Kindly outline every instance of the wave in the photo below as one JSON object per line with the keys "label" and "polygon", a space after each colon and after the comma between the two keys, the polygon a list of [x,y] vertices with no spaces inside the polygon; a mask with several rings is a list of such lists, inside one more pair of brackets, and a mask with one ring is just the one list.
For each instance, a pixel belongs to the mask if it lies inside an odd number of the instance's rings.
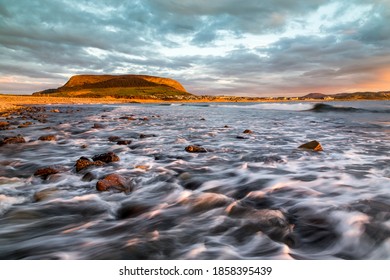
{"label": "wave", "polygon": [[306,111],[320,112],[318,113],[327,112],[359,112],[378,113],[390,113],[390,110],[380,110],[366,109],[350,107],[342,106],[335,106],[327,104],[321,103],[316,103],[312,108]]}
{"label": "wave", "polygon": [[238,104],[240,105],[232,104],[222,104],[224,105],[219,104],[217,105],[218,107],[227,108],[245,108],[256,109],[267,110],[288,111],[301,111],[308,110],[313,107],[312,106],[311,104],[307,103],[258,103],[254,104]]}

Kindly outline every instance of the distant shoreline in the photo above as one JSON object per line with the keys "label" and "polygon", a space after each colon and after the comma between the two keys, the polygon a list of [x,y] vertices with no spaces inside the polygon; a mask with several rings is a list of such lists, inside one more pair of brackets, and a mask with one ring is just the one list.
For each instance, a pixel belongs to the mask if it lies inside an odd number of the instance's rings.
{"label": "distant shoreline", "polygon": [[112,104],[149,103],[215,103],[228,102],[232,103],[235,102],[239,103],[256,102],[272,103],[279,102],[317,102],[340,101],[362,101],[385,100],[390,100],[388,99],[350,99],[334,100],[312,99],[284,99],[270,99],[246,97],[212,97],[208,98],[202,97],[192,100],[171,100],[149,99],[129,99],[108,97],[100,98],[88,98],[66,97],[39,96],[25,95],[10,95],[2,94],[0,97],[0,112],[2,113],[19,109],[20,108],[25,105],[52,105],[65,104]]}

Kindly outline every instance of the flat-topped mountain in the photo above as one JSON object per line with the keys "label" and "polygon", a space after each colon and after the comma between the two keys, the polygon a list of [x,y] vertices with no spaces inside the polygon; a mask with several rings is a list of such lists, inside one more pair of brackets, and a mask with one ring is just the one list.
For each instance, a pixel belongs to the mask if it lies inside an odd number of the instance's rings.
{"label": "flat-topped mountain", "polygon": [[139,98],[143,99],[147,98],[156,99],[181,99],[192,96],[192,94],[188,93],[182,85],[178,81],[168,78],[144,75],[75,75],[70,78],[63,86],[56,89],[50,89],[34,93],[33,95],[67,96],[80,97],[107,97],[109,96],[117,98]]}

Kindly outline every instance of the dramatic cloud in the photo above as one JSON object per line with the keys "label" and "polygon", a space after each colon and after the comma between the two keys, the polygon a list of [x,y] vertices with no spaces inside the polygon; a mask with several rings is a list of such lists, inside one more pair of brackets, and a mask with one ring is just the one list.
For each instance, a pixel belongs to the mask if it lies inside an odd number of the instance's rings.
{"label": "dramatic cloud", "polygon": [[199,94],[249,95],[254,96],[283,95],[296,95],[314,91],[321,91],[325,93],[364,90],[389,90],[390,62],[390,2],[385,0],[364,1],[286,0],[263,1],[251,0],[240,2],[234,0],[194,1],[187,0],[99,1],[78,0],[16,1],[0,0],[0,92],[15,93],[27,93],[48,88],[62,86],[71,75],[83,73],[127,73],[157,75],[178,79],[191,92]]}

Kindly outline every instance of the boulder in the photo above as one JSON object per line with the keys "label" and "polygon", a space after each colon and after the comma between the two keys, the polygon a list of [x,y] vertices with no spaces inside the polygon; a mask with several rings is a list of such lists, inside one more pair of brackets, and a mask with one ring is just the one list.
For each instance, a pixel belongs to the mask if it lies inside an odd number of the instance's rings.
{"label": "boulder", "polygon": [[323,149],[321,145],[318,141],[314,140],[309,142],[308,142],[299,146],[298,148],[305,149],[313,151],[323,151]]}
{"label": "boulder", "polygon": [[38,139],[38,140],[45,141],[56,141],[56,136],[54,135],[42,135],[44,136],[40,136]]}
{"label": "boulder", "polygon": [[186,147],[185,150],[186,151],[190,153],[206,153],[207,151],[206,149],[200,146],[194,145],[190,145]]}
{"label": "boulder", "polygon": [[100,166],[104,165],[104,162],[100,161],[92,161],[89,159],[85,157],[81,157],[81,158],[77,160],[75,166],[76,166],[76,170],[77,172],[81,171],[81,170],[93,165],[94,166]]}
{"label": "boulder", "polygon": [[7,144],[13,144],[26,143],[25,139],[21,136],[16,136],[12,137],[6,137],[2,140],[0,142],[0,146]]}
{"label": "boulder", "polygon": [[130,185],[124,177],[120,175],[112,173],[106,176],[102,179],[98,181],[96,185],[96,189],[99,191],[107,191],[111,189],[114,189],[120,191],[126,192],[130,192],[131,191],[131,187]]}
{"label": "boulder", "polygon": [[242,132],[245,134],[253,134],[253,131],[248,129],[247,129]]}
{"label": "boulder", "polygon": [[93,161],[101,161],[107,163],[119,161],[120,159],[116,154],[112,152],[108,152],[108,153],[101,154],[93,156]]}

